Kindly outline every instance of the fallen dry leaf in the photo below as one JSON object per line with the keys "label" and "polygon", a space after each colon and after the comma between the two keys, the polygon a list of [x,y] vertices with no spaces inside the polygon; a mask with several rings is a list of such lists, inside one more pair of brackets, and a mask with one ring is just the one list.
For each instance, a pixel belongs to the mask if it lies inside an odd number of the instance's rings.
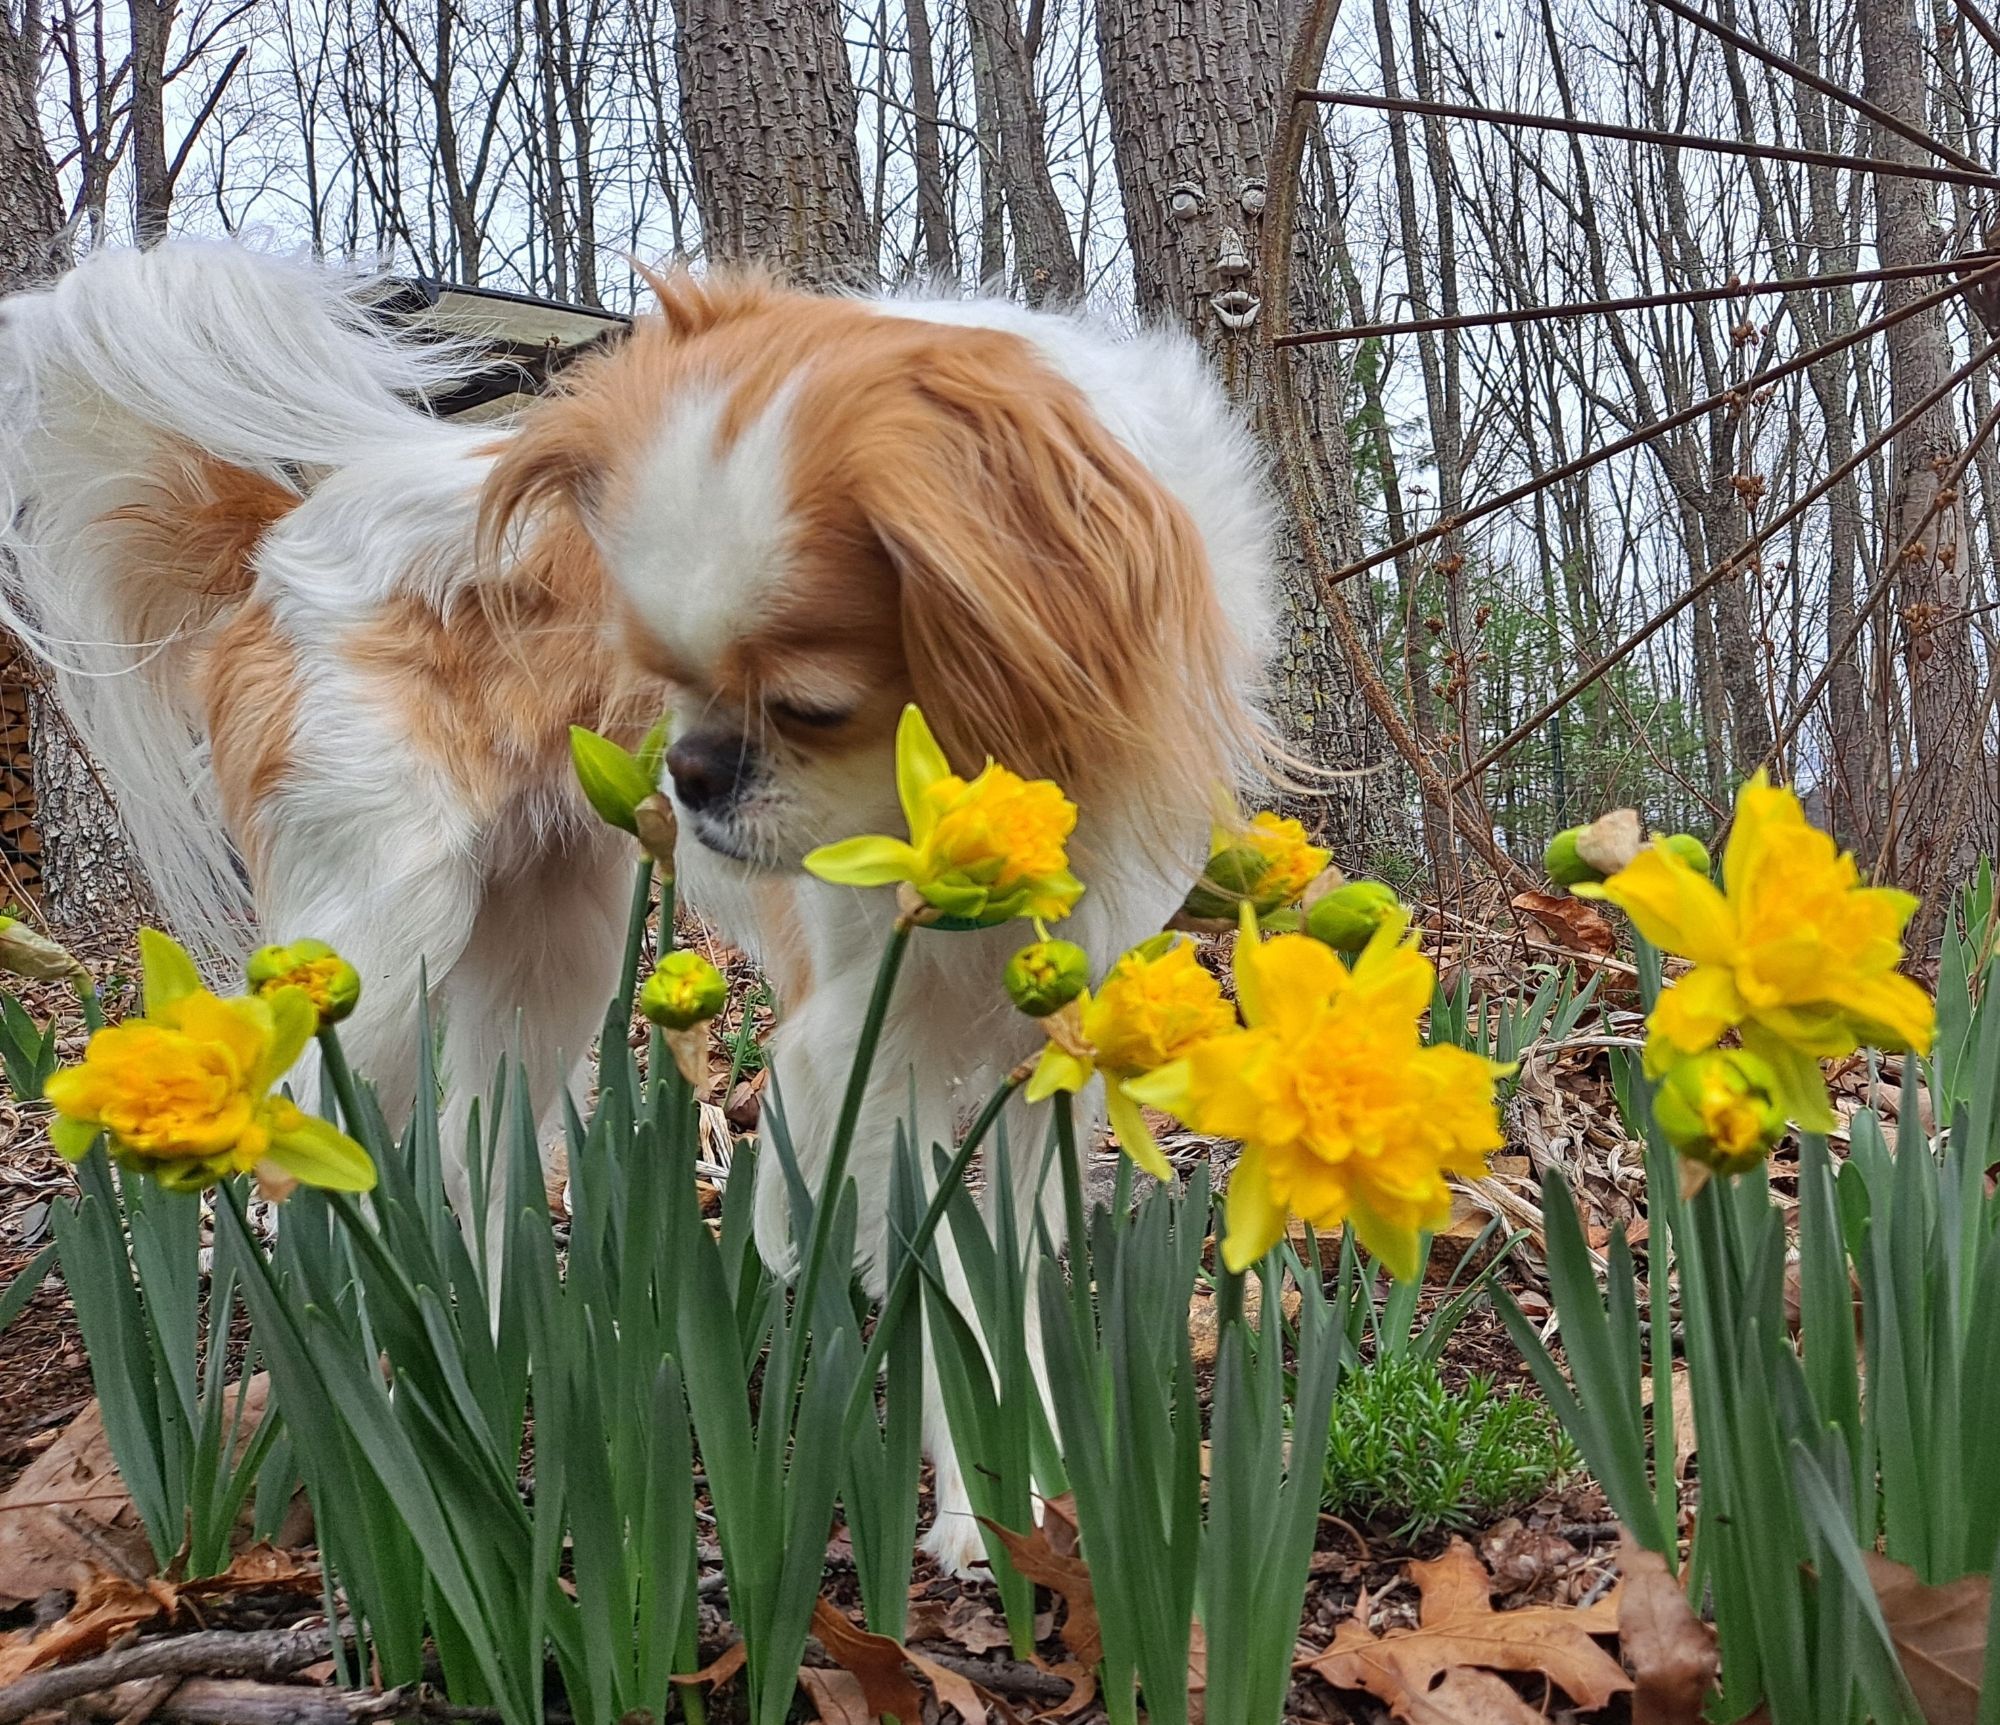
{"label": "fallen dry leaf", "polygon": [[1543,1714],[1523,1700],[1513,1689],[1493,1673],[1460,1667],[1447,1673],[1436,1687],[1417,1697],[1396,1716],[1414,1725],[1548,1725]]}
{"label": "fallen dry leaf", "polygon": [[978,1687],[972,1680],[929,1659],[918,1652],[906,1649],[908,1660],[931,1685],[940,1703],[956,1711],[966,1725],[987,1725],[989,1711]]}
{"label": "fallen dry leaf", "polygon": [[1587,902],[1564,895],[1553,895],[1524,890],[1510,901],[1513,908],[1521,912],[1542,928],[1557,944],[1577,953],[1598,957],[1609,956],[1615,947],[1615,933],[1608,919]]}
{"label": "fallen dry leaf", "polygon": [[1568,1540],[1545,1528],[1529,1527],[1515,1517],[1507,1517],[1482,1534],[1478,1552],[1493,1576],[1495,1594],[1503,1598],[1532,1592],[1578,1562],[1577,1550]]}
{"label": "fallen dry leaf", "polygon": [[1991,1577],[1970,1576],[1939,1586],[1924,1585],[1910,1568],[1873,1553],[1863,1553],[1868,1573],[1907,1680],[1928,1725],[1972,1725],[1978,1715],[1991,1599]]}
{"label": "fallen dry leaf", "polygon": [[[877,1715],[867,1699],[861,1682],[847,1670],[804,1667],[799,1672],[799,1682],[810,1700],[822,1725],[872,1725]],[[899,1717],[920,1720],[920,1714]]]}
{"label": "fallen dry leaf", "polygon": [[694,1673],[671,1675],[670,1682],[684,1686],[708,1684],[712,1691],[719,1689],[743,1668],[747,1655],[747,1645],[739,1639],[729,1646],[707,1666]]}
{"label": "fallen dry leaf", "polygon": [[77,1591],[73,1606],[62,1618],[38,1631],[23,1631],[0,1639],[0,1688],[31,1671],[94,1656],[140,1625],[171,1615],[178,1601],[172,1584],[157,1580],[139,1583],[120,1576],[101,1573],[87,1580]]}
{"label": "fallen dry leaf", "polygon": [[942,1635],[976,1656],[1010,1644],[1011,1637],[1003,1619],[979,1596],[967,1593],[955,1600],[943,1620]]}
{"label": "fallen dry leaf", "polygon": [[923,1695],[905,1670],[906,1654],[899,1641],[864,1630],[823,1598],[815,1602],[811,1628],[827,1651],[862,1686],[871,1714],[894,1716],[913,1725],[923,1717]]}
{"label": "fallen dry leaf", "polygon": [[[1670,1377],[1670,1393],[1672,1397],[1671,1436],[1675,1451],[1674,1473],[1676,1478],[1685,1481],[1690,1464],[1698,1450],[1689,1368],[1683,1363],[1674,1367]],[[1653,1380],[1649,1373],[1641,1385],[1641,1406],[1650,1413],[1654,1403]],[[1664,1452],[1656,1429],[1654,1443],[1656,1455]]]}
{"label": "fallen dry leaf", "polygon": [[1037,1527],[1027,1534],[1016,1533],[981,1517],[982,1523],[1001,1541],[1018,1570],[1031,1581],[1051,1588],[1065,1601],[1067,1608],[1061,1632],[1063,1642],[1077,1663],[1087,1671],[1095,1668],[1101,1657],[1101,1636],[1088,1567],[1081,1558],[1056,1552],[1043,1528]]}
{"label": "fallen dry leaf", "polygon": [[1335,1687],[1366,1690],[1388,1705],[1393,1715],[1405,1721],[1441,1676],[1461,1666],[1547,1675],[1583,1710],[1603,1707],[1614,1693],[1630,1689],[1633,1683],[1591,1636],[1618,1632],[1618,1589],[1589,1607],[1529,1607],[1498,1614],[1491,1607],[1492,1580],[1470,1546],[1456,1538],[1440,1558],[1407,1566],[1420,1595],[1419,1627],[1374,1635],[1359,1615],[1339,1625],[1333,1645],[1307,1666]]}
{"label": "fallen dry leaf", "polygon": [[1699,1619],[1680,1584],[1669,1571],[1663,1557],[1641,1545],[1623,1529],[1617,1562],[1623,1577],[1619,1606],[1619,1632],[1623,1659],[1634,1680],[1632,1725],[1699,1725],[1705,1700],[1718,1675],[1719,1663],[1714,1630]]}

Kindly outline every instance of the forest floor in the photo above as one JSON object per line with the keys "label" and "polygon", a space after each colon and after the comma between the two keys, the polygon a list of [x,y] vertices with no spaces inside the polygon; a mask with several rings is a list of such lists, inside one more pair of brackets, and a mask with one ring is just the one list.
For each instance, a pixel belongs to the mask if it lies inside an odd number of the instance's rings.
{"label": "forest floor", "polygon": [[[1602,975],[1597,1000],[1563,1038],[1530,1044],[1505,1111],[1508,1142],[1487,1179],[1467,1185],[1433,1251],[1430,1278],[1448,1277],[1494,1215],[1528,1239],[1496,1272],[1529,1318],[1546,1323],[1551,1311],[1540,1251],[1540,1178],[1553,1167],[1570,1179],[1595,1248],[1621,1223],[1643,1264],[1647,1231],[1641,1147],[1624,1132],[1610,1093],[1610,1053],[1636,1044],[1640,1025],[1629,972],[1559,922],[1552,932],[1528,915],[1507,936],[1459,918],[1433,917],[1429,943],[1447,989],[1469,965],[1475,995],[1517,996],[1550,961],[1582,959]],[[1523,1635],[1616,1637],[1603,1605],[1617,1580],[1618,1528],[1595,1485],[1575,1474],[1531,1502],[1409,1539],[1367,1516],[1322,1517],[1288,1712],[1300,1720],[1376,1722],[1390,1717],[1381,1700],[1329,1681],[1313,1664],[1361,1623],[1377,1635],[1418,1628],[1423,1562],[1468,1565],[1490,1585],[1494,1608],[1532,1614],[1516,1620]],[[153,1585],[156,1606],[77,1645],[99,1662],[70,1668],[96,1686],[35,1717],[216,1719],[480,1718],[429,1696],[354,1697],[329,1687],[328,1629],[313,1574],[310,1530],[301,1520],[290,1556],[257,1555],[237,1588],[170,1598]],[[70,1613],[80,1578],[95,1570],[143,1582],[147,1548],[107,1462],[69,1295],[53,1274],[0,1339],[0,1631],[0,1672],[9,1643]],[[945,1694],[954,1673],[972,1683],[957,1705],[1001,1721],[1042,1716],[1090,1721],[1104,1716],[1061,1634],[1076,1605],[1049,1596],[1033,1661],[1013,1657],[993,1587],[944,1577],[919,1557],[907,1640]],[[74,1189],[67,1168],[47,1146],[45,1110],[0,1096],[0,1288],[48,1243],[52,1208]],[[1484,1301],[1453,1332],[1440,1361],[1450,1385],[1480,1373],[1500,1387],[1533,1391],[1525,1365]],[[1464,1716],[1620,1721],[1630,1716],[1624,1696],[1585,1713],[1530,1658],[1506,1679],[1522,1712]],[[768,1009],[742,961],[718,951],[737,985],[716,1033],[720,1069],[747,1048]],[[818,1664],[804,1679],[800,1716],[840,1725],[868,1717],[847,1674]],[[723,1657],[733,1635],[721,1611],[720,1553],[704,1545],[704,1657]],[[87,955],[114,1015],[128,1004],[133,966],[124,952]],[[828,1546],[827,1596],[859,1613],[851,1553],[839,1528]],[[204,1669],[193,1641],[184,1665],[155,1644],[192,1633],[251,1637]],[[64,1012],[64,1057],[79,1054],[83,1035],[64,991],[44,986],[27,997],[39,1020]],[[1183,1171],[1221,1153],[1198,1137],[1167,1130],[1163,1147]],[[719,1102],[739,1129],[754,1120],[756,1078]],[[1198,1360],[1214,1351],[1214,1322],[1201,1300],[1190,1314]],[[1116,1151],[1099,1145],[1090,1184],[1109,1193]],[[1774,1191],[1786,1198],[1795,1168],[1781,1152],[1772,1165]],[[732,1684],[717,1683],[710,1717],[733,1716]],[[1860,1072],[1835,1075],[1835,1089],[1860,1105]],[[1047,1528],[1059,1551],[1070,1524],[1058,1504]],[[0,1721],[21,1717],[0,1686]]]}

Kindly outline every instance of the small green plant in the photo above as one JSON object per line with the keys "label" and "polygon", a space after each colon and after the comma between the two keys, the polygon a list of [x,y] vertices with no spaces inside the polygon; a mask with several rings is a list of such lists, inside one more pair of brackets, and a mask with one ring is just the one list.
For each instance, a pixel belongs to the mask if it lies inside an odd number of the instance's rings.
{"label": "small green plant", "polygon": [[1499,1390],[1490,1378],[1474,1375],[1462,1391],[1449,1388],[1433,1360],[1407,1352],[1378,1358],[1344,1377],[1337,1393],[1326,1461],[1323,1501],[1328,1512],[1393,1525],[1400,1536],[1467,1524],[1521,1507],[1578,1465],[1576,1453],[1541,1400],[1516,1390]]}
{"label": "small green plant", "polygon": [[759,1038],[759,1014],[770,1010],[776,1004],[767,984],[760,978],[753,983],[744,996],[736,1023],[721,1039],[729,1060],[728,1081],[723,1093],[726,1098],[739,1080],[750,1078],[765,1068],[767,1062],[764,1047]]}

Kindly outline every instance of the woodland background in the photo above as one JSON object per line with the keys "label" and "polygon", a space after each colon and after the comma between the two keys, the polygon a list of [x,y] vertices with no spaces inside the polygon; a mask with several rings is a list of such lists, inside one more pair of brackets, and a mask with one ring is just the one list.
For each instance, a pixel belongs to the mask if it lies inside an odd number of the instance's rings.
{"label": "woodland background", "polygon": [[[1659,828],[1713,832],[1737,777],[1771,760],[1869,865],[1937,898],[1973,855],[1999,847],[2000,449],[1985,295],[1942,296],[1939,263],[1983,248],[2000,111],[2000,34],[1974,0],[1344,0],[1317,83],[1322,90],[1565,116],[1661,134],[1621,139],[1316,102],[1291,233],[1290,327],[1367,326],[1897,268],[1898,279],[1273,348],[1263,225],[1280,217],[1268,164],[1307,7],[1291,0],[0,0],[0,288],[46,276],[92,246],[225,231],[452,280],[629,310],[640,297],[628,257],[765,257],[807,283],[973,286],[1189,328],[1266,434],[1288,407],[1273,385],[1287,366],[1310,459],[1285,485],[1287,625],[1275,696],[1296,746],[1343,776],[1315,809],[1343,864],[1453,895],[1467,871],[1508,874],[1560,826],[1632,802]],[[128,919],[141,898],[104,821],[101,793],[22,658],[12,660],[1,807],[14,870],[39,869],[46,910],[60,929]],[[1778,158],[1694,148],[1697,135],[1777,146]],[[1865,327],[1928,296],[1935,302],[1871,334]]]}

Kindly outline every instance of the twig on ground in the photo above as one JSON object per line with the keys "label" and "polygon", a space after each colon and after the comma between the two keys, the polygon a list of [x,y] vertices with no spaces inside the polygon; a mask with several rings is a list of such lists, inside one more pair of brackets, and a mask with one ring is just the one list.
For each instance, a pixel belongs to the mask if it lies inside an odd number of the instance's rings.
{"label": "twig on ground", "polygon": [[1074,1691],[1074,1686],[1068,1679],[1024,1663],[985,1661],[937,1652],[927,1644],[919,1648],[928,1662],[965,1677],[995,1694],[1051,1703],[1065,1701]]}
{"label": "twig on ground", "polygon": [[[322,1621],[286,1629],[251,1632],[203,1631],[192,1634],[148,1639],[77,1663],[35,1671],[0,1689],[0,1725],[11,1725],[34,1712],[57,1706],[71,1699],[137,1681],[173,1676],[281,1678],[330,1655],[333,1635]],[[343,1624],[343,1638],[351,1631]]]}

